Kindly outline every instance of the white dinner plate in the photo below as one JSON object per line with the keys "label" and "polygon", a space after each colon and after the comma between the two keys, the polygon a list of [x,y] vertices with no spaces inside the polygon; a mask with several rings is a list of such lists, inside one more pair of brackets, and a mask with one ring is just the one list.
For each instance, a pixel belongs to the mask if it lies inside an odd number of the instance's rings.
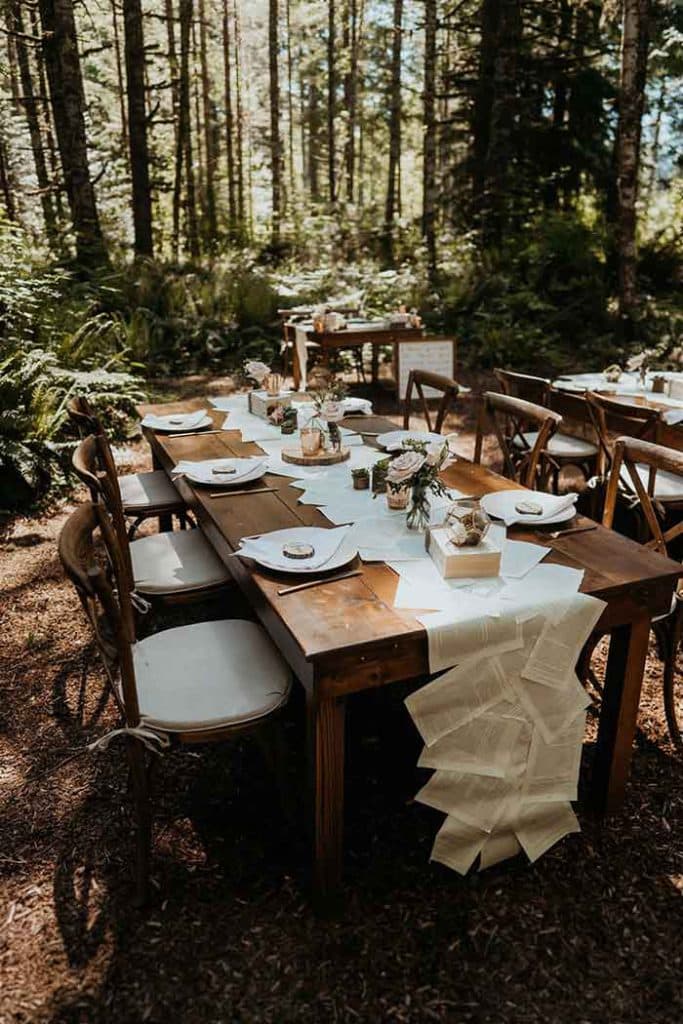
{"label": "white dinner plate", "polygon": [[[259,565],[272,571],[289,575],[322,575],[345,566],[355,559],[358,554],[358,548],[356,542],[348,535],[327,563],[319,567],[305,568],[301,562],[293,561],[291,569],[280,564],[273,564],[264,559],[255,557],[252,559]],[[276,532],[269,535],[276,536]]]}
{"label": "white dinner plate", "polygon": [[[172,433],[200,431],[213,425],[213,420],[209,415],[205,416],[197,423],[188,420],[186,416],[171,416],[158,417],[157,423],[151,428],[154,432],[161,433]],[[171,422],[174,420],[178,420],[178,422]]]}
{"label": "white dinner plate", "polygon": [[382,434],[377,437],[377,443],[387,450],[397,451],[403,448],[405,441],[409,440],[428,443],[433,442],[437,442],[446,443],[446,439],[443,435],[434,433],[422,432],[415,430],[398,430]]}
{"label": "white dinner plate", "polygon": [[[525,500],[537,500],[541,503],[544,497],[536,492],[527,493],[516,490],[506,490],[486,494],[481,499],[481,506],[488,515],[497,519],[504,519],[505,515],[513,513],[515,508],[515,504]],[[576,514],[576,507],[574,505],[539,523],[539,516],[516,514],[515,522],[524,525],[532,525],[543,526],[566,522],[574,518]]]}
{"label": "white dinner plate", "polygon": [[[257,480],[263,477],[267,471],[267,463],[264,458],[263,463],[254,465],[249,473],[243,474],[234,479],[230,476],[216,475],[208,478],[198,473],[186,470],[183,475],[192,482],[198,485],[223,489],[227,489],[240,487],[244,484]],[[211,468],[214,463],[216,468],[225,468],[233,465],[239,470],[240,464],[248,460],[223,458],[205,461]]]}

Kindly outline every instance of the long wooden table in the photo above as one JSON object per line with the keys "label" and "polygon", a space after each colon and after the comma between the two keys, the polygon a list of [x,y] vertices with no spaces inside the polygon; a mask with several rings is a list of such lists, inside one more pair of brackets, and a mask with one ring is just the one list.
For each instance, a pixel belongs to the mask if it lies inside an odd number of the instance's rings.
{"label": "long wooden table", "polygon": [[[341,878],[343,841],[345,700],[348,694],[428,675],[427,633],[411,612],[392,607],[398,579],[388,565],[364,563],[361,576],[280,598],[277,593],[283,579],[233,555],[242,536],[299,525],[330,525],[316,507],[298,504],[298,491],[282,476],[268,475],[265,479],[277,492],[210,498],[210,488],[193,487],[183,476],[174,482],[205,533],[304,688],[307,702],[310,768],[313,786],[313,881],[316,900],[324,906],[337,894]],[[553,548],[547,560],[585,570],[582,590],[607,602],[598,630],[611,636],[592,778],[592,803],[599,812],[614,812],[624,801],[648,642],[650,618],[668,611],[676,581],[683,573],[680,565],[600,526],[590,531],[553,539],[535,532],[516,528],[513,536]],[[146,430],[156,466],[170,472],[178,460],[257,454],[259,445],[243,442],[237,430],[173,438]],[[460,461],[445,472],[446,483],[466,494],[478,495],[516,485],[483,467]],[[187,411],[206,406],[206,402],[192,401],[166,405],[143,405],[140,414]],[[225,412],[212,414],[216,428],[224,422]],[[373,430],[379,430],[378,417],[373,417]],[[396,429],[387,419],[385,429]]]}
{"label": "long wooden table", "polygon": [[[550,392],[549,407],[562,415],[564,420],[563,432],[573,432],[577,429],[589,439],[595,440],[595,429],[589,413],[587,401],[582,394],[553,387]],[[655,442],[679,451],[683,451],[683,426],[669,424],[661,417],[656,426],[656,436],[651,439]],[[635,405],[655,410],[662,414],[672,408],[657,401],[657,394],[652,394],[647,396],[637,395],[616,395],[604,392],[607,397],[626,406]]]}
{"label": "long wooden table", "polygon": [[[318,344],[325,355],[332,351],[363,347],[366,343],[372,346],[372,381],[376,382],[378,374],[379,349],[383,346],[393,346],[395,352],[397,345],[402,341],[439,340],[440,339],[427,339],[423,328],[413,328],[407,327],[387,328],[379,326],[370,326],[361,329],[355,328],[317,332],[311,329],[306,332],[307,341]],[[285,343],[292,343],[292,373],[295,391],[300,387],[302,376],[296,345],[296,329],[298,325],[292,321],[283,324]]]}

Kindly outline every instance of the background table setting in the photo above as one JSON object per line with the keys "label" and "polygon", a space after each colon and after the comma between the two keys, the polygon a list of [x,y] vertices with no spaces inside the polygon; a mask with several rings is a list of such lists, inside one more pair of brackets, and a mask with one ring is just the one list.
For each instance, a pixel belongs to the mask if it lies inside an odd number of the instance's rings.
{"label": "background table setting", "polygon": [[[481,868],[523,850],[531,861],[578,825],[570,802],[575,800],[587,697],[574,671],[583,645],[594,630],[611,633],[612,640],[592,778],[592,802],[598,810],[614,810],[624,797],[651,616],[667,610],[681,566],[575,515],[574,497],[532,494],[541,507],[528,515],[514,510],[525,490],[480,466],[458,460],[443,471],[444,493],[431,497],[433,523],[441,520],[453,499],[485,496],[482,505],[499,518],[490,529],[500,551],[500,570],[495,577],[444,579],[427,551],[425,533],[407,528],[406,513],[389,508],[385,495],[354,489],[351,469],[369,468],[387,455],[375,434],[397,434],[394,423],[372,416],[374,428],[364,439],[358,417],[343,419],[350,460],[330,467],[301,467],[282,462],[282,446],[292,441],[265,429],[272,426],[249,413],[246,395],[140,409],[144,415],[191,413],[210,405],[211,430],[178,438],[144,425],[157,467],[165,469],[307,693],[313,797],[314,892],[323,903],[338,894],[342,862],[345,700],[352,693],[398,681],[432,679],[410,696],[406,706],[426,744],[420,763],[435,773],[416,798],[447,814],[431,855],[459,871],[467,871],[479,855]],[[265,472],[220,501],[191,463],[252,458]],[[296,555],[308,551],[308,567],[283,552],[288,545]]]}

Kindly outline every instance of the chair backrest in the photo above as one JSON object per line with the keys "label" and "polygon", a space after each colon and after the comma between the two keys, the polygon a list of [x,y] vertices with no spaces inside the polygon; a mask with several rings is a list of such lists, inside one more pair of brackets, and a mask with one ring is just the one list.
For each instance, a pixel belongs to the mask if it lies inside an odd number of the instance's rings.
{"label": "chair backrest", "polygon": [[[562,417],[550,409],[516,398],[495,392],[484,392],[481,400],[475,445],[474,462],[480,464],[485,433],[493,432],[504,459],[505,475],[510,479],[517,480],[530,489],[536,489],[538,482],[538,471],[541,455],[553,435],[562,423]],[[511,439],[520,435],[523,425],[533,424],[537,429],[537,437],[532,447],[515,449]]]}
{"label": "chair backrest", "polygon": [[[681,476],[683,490],[683,453],[667,447],[639,439],[620,437],[614,442],[611,469],[603,514],[603,525],[609,528],[613,526],[614,515],[624,468],[628,474],[639,501],[651,538],[645,545],[663,554],[667,554],[667,545],[683,532],[683,522],[679,522],[664,533],[654,507],[653,497],[657,471],[661,470]],[[648,482],[646,488],[637,469],[638,465],[649,467]]]}
{"label": "chair backrest", "polygon": [[496,368],[493,372],[501,387],[504,394],[547,407],[551,384],[549,379],[527,374]]}
{"label": "chair backrest", "polygon": [[[135,641],[134,615],[122,555],[113,526],[103,505],[87,502],[77,508],[70,516],[61,531],[58,546],[59,556],[66,574],[74,585],[91,626],[114,696],[129,726],[139,725],[140,717],[131,646]],[[97,534],[103,542],[106,559],[106,567],[98,560]]]}
{"label": "chair backrest", "polygon": [[[419,369],[410,370],[404,401],[404,414],[403,427],[409,430],[411,409],[414,389],[417,393],[429,432],[440,433],[447,413],[454,404],[460,389],[456,381],[446,376]],[[424,387],[429,387],[441,393],[433,427],[427,398],[424,393]]]}
{"label": "chair backrest", "polygon": [[660,421],[660,414],[658,410],[625,402],[588,391],[585,396],[589,413],[599,441],[603,464],[602,469],[603,475],[607,475],[612,465],[613,459],[615,438],[621,435],[656,443]]}
{"label": "chair backrest", "polygon": [[131,556],[124,512],[114,458],[106,435],[102,432],[82,439],[72,455],[72,465],[77,475],[87,486],[93,503],[103,503],[110,516],[122,556],[123,564],[128,576],[130,590],[134,587]]}
{"label": "chair backrest", "polygon": [[76,426],[81,437],[91,434],[97,434],[103,431],[102,425],[87,399],[83,396],[76,396],[67,402],[67,412],[72,423]]}

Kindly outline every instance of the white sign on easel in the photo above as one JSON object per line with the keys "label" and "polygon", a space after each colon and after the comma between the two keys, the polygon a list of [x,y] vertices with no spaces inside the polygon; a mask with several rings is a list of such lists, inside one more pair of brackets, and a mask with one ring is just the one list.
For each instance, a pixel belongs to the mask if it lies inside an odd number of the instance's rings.
{"label": "white sign on easel", "polygon": [[[452,340],[434,340],[400,341],[396,343],[396,365],[395,369],[399,396],[405,396],[410,372],[417,369],[431,372],[453,378],[455,370],[456,342]],[[427,398],[439,397],[440,393],[430,387],[424,387],[424,393]]]}

